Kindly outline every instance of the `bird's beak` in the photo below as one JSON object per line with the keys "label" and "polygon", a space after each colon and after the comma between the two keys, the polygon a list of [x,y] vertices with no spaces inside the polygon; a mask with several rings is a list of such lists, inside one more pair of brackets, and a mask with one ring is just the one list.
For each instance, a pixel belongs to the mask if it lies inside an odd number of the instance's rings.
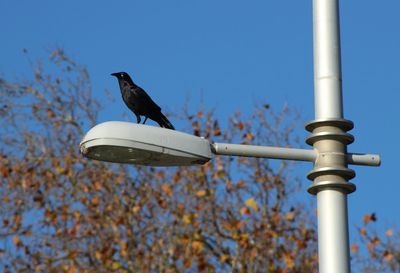
{"label": "bird's beak", "polygon": [[113,76],[117,77],[118,75],[118,73],[112,73],[111,76]]}

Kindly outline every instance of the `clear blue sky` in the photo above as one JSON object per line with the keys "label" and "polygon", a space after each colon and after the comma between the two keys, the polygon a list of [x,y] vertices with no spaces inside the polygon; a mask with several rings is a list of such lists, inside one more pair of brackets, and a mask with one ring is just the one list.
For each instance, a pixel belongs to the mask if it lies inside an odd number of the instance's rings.
{"label": "clear blue sky", "polygon": [[[12,77],[29,74],[29,67],[21,52],[21,48],[27,48],[34,59],[46,56],[45,50],[60,46],[80,63],[87,65],[91,74],[95,92],[102,96],[105,88],[115,93],[116,101],[108,104],[100,116],[101,121],[122,119],[122,114],[127,111],[120,100],[116,83],[109,73],[124,70],[130,73],[136,82],[147,90],[156,101],[168,112],[182,107],[189,95],[195,108],[196,102],[202,100],[207,107],[216,107],[216,114],[223,119],[238,110],[249,114],[255,102],[263,101],[279,109],[286,103],[300,111],[305,122],[313,119],[312,16],[311,0],[303,1],[267,1],[263,0],[245,1],[227,0],[179,1],[175,0],[117,1],[40,1],[2,0],[0,4],[0,28],[1,32],[0,59],[0,72],[3,76]],[[348,148],[352,152],[381,153],[384,164],[379,168],[354,167],[358,175],[353,181],[357,186],[357,191],[349,196],[349,218],[352,226],[361,222],[362,214],[369,212],[376,212],[381,225],[400,227],[400,180],[395,174],[399,160],[395,157],[400,151],[399,145],[395,144],[400,134],[400,15],[400,0],[355,0],[341,2],[341,17],[343,81],[345,118],[352,120],[356,128],[351,132],[357,141]],[[303,178],[312,165],[300,163],[298,172]],[[298,134],[302,136],[308,135],[300,125]],[[305,185],[309,183],[304,177]],[[312,198],[304,192],[305,197]]]}

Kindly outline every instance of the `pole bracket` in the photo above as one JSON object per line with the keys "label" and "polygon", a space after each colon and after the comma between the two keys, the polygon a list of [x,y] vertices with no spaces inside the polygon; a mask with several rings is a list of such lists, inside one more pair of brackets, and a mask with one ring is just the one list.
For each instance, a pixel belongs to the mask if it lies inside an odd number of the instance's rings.
{"label": "pole bracket", "polygon": [[[308,173],[307,178],[313,181],[313,184],[308,188],[308,192],[314,195],[320,191],[326,189],[340,189],[348,194],[356,190],[356,185],[347,181],[355,177],[355,172],[351,169],[347,168],[348,160],[347,145],[354,141],[354,136],[346,132],[350,130],[355,126],[352,121],[340,118],[336,119],[329,118],[311,121],[304,127],[312,134],[306,139],[306,143],[314,147],[317,153],[317,157],[314,163],[314,169]],[[335,147],[333,152],[331,147]]]}

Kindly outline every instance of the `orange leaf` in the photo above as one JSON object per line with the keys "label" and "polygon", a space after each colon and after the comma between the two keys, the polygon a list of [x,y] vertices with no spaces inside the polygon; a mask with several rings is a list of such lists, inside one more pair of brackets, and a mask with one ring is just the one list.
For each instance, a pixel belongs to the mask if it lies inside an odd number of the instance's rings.
{"label": "orange leaf", "polygon": [[220,256],[220,261],[223,263],[227,262],[229,260],[230,256],[225,254]]}
{"label": "orange leaf", "polygon": [[364,224],[367,224],[372,221],[375,222],[377,219],[375,213],[371,213],[373,214],[366,214],[363,219]]}
{"label": "orange leaf", "polygon": [[384,260],[388,262],[392,260],[394,257],[394,255],[388,251],[386,250],[383,255],[384,256]]}
{"label": "orange leaf", "polygon": [[219,127],[218,122],[219,121],[215,120],[213,125],[214,135],[215,136],[220,136],[221,134],[220,128]]}
{"label": "orange leaf", "polygon": [[100,251],[96,251],[95,254],[96,259],[101,260],[102,258],[102,253]]}
{"label": "orange leaf", "polygon": [[250,198],[245,201],[246,206],[251,208],[256,211],[258,211],[259,210],[258,205],[254,198]]}
{"label": "orange leaf", "polygon": [[179,182],[177,181],[181,180],[182,176],[181,177],[181,172],[177,171],[179,172],[176,172],[173,178],[174,183],[175,182]]}
{"label": "orange leaf", "polygon": [[393,234],[393,230],[391,229],[389,229],[384,233],[388,236],[392,236]]}
{"label": "orange leaf", "polygon": [[289,254],[283,254],[283,258],[286,264],[287,268],[292,269],[295,265],[294,258]]}
{"label": "orange leaf", "polygon": [[370,240],[371,243],[375,245],[379,245],[380,243],[380,239],[379,238],[375,236],[375,237]]}
{"label": "orange leaf", "polygon": [[351,250],[353,253],[357,253],[359,250],[359,246],[356,244],[352,244],[351,246]]}
{"label": "orange leaf", "polygon": [[100,191],[102,188],[102,186],[100,182],[96,181],[94,184],[94,188],[96,191]]}
{"label": "orange leaf", "polygon": [[170,197],[172,197],[173,193],[173,191],[171,185],[167,184],[163,184],[161,187],[161,188],[164,192],[165,193]]}
{"label": "orange leaf", "polygon": [[360,233],[362,236],[366,236],[367,234],[367,230],[364,228],[363,227],[360,231]]}
{"label": "orange leaf", "polygon": [[251,213],[250,209],[246,207],[244,207],[240,209],[240,213],[243,215],[250,215]]}
{"label": "orange leaf", "polygon": [[131,207],[133,208],[131,209],[133,213],[138,213],[140,211],[141,207],[139,206],[133,206],[135,207]]}
{"label": "orange leaf", "polygon": [[168,203],[163,199],[162,198],[158,199],[158,204],[161,208],[166,209],[168,207]]}
{"label": "orange leaf", "polygon": [[182,217],[183,222],[187,225],[191,223],[191,215],[190,214],[187,214],[183,215],[183,219]]}
{"label": "orange leaf", "polygon": [[254,139],[254,135],[253,134],[249,132],[250,133],[246,133],[245,137],[247,138],[245,139],[252,140]]}
{"label": "orange leaf", "polygon": [[198,190],[200,191],[196,192],[196,196],[200,198],[205,196],[207,193],[205,190]]}
{"label": "orange leaf", "polygon": [[96,197],[93,197],[91,201],[92,205],[96,206],[99,205],[100,201],[100,198],[98,196],[94,196]]}
{"label": "orange leaf", "polygon": [[55,116],[54,112],[49,108],[47,110],[47,114],[50,119],[54,118]]}
{"label": "orange leaf", "polygon": [[192,249],[193,249],[195,253],[199,253],[203,250],[204,246],[204,244],[200,241],[196,240],[192,242]]}
{"label": "orange leaf", "polygon": [[287,221],[293,221],[295,217],[295,212],[293,211],[289,212],[288,212],[285,217]]}
{"label": "orange leaf", "polygon": [[18,236],[16,235],[14,236],[13,237],[13,242],[16,247],[20,247],[22,246],[22,242]]}
{"label": "orange leaf", "polygon": [[237,127],[240,129],[238,130],[243,130],[244,128],[244,124],[241,120],[237,125]]}

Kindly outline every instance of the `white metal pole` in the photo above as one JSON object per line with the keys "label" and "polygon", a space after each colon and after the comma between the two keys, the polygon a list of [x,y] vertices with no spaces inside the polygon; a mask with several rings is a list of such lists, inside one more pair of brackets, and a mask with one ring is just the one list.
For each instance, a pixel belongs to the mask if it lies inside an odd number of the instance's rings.
{"label": "white metal pole", "polygon": [[310,172],[308,177],[314,181],[313,185],[309,188],[309,192],[317,195],[319,273],[350,273],[347,205],[347,194],[355,191],[355,186],[347,181],[354,177],[355,173],[347,167],[347,145],[353,141],[353,137],[347,133],[353,126],[352,122],[343,119],[341,69],[339,13],[338,0],[313,0],[314,65],[315,119],[306,128],[313,133],[306,142],[313,145],[319,155],[314,165],[314,170]]}
{"label": "white metal pole", "polygon": [[338,0],[313,0],[313,24],[314,46],[314,67],[315,101],[315,115],[316,119],[337,118],[343,118],[342,99],[341,61],[338,5]]}

